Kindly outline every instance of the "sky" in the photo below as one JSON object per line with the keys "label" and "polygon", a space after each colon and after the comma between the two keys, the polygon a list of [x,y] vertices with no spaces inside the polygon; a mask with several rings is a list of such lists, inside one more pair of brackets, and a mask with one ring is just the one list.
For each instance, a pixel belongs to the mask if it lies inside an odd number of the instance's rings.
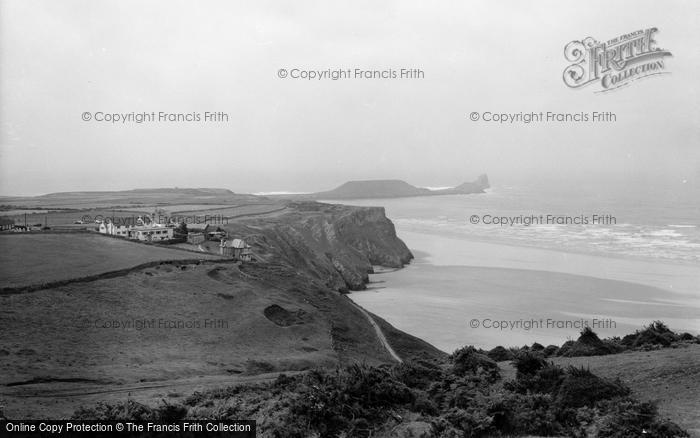
{"label": "sky", "polygon": [[[108,1],[0,0],[0,195],[28,195],[77,190],[117,190],[151,187],[220,187],[243,193],[274,191],[302,192],[330,189],[348,180],[397,178],[421,186],[453,186],[486,172],[495,185],[542,179],[554,181],[631,180],[662,181],[670,186],[700,185],[700,105],[698,97],[700,1],[601,1],[415,1],[411,0],[256,2],[224,1]],[[665,59],[667,74],[647,78],[610,93],[595,93],[595,87],[567,88],[562,80],[565,44],[590,36],[600,41],[656,26],[656,43],[673,54]],[[550,111],[560,113],[615,112],[615,123],[503,124],[469,120],[470,113],[509,113]],[[307,80],[278,77],[278,71],[348,69],[371,70],[417,68],[425,72],[422,79]],[[159,113],[225,112],[229,122],[108,123],[94,120],[97,113]]]}

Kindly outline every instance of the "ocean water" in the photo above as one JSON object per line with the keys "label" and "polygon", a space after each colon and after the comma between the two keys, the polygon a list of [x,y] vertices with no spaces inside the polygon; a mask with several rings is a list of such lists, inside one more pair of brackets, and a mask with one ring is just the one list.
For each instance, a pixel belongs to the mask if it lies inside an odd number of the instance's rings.
{"label": "ocean water", "polygon": [[[627,185],[609,186],[583,185],[566,187],[533,184],[495,186],[487,194],[343,201],[347,204],[385,207],[387,215],[395,224],[398,234],[418,257],[411,266],[396,272],[371,276],[371,290],[350,294],[353,300],[403,330],[420,337],[447,351],[469,344],[487,348],[497,345],[520,345],[534,342],[559,344],[578,335],[580,324],[600,324],[593,328],[604,337],[627,334],[655,320],[663,320],[675,330],[700,332],[700,195],[689,186]],[[541,216],[570,217],[569,223],[517,223],[505,225],[483,224],[484,217],[527,218]],[[513,322],[514,326],[505,330],[483,327],[484,320]],[[590,223],[593,215],[608,217],[601,223]],[[472,319],[480,321],[477,328],[468,326]],[[471,223],[470,218],[476,214],[480,223]]]}
{"label": "ocean water", "polygon": [[[488,190],[487,194],[365,200],[349,201],[355,205],[380,205],[385,207],[389,218],[394,222],[398,230],[445,236],[467,237],[478,240],[611,256],[619,256],[678,262],[696,263],[700,268],[700,190],[680,185],[676,187],[618,187],[614,190],[594,185],[564,188],[534,184],[515,186],[498,186]],[[544,223],[504,225],[484,224],[484,217],[522,219],[544,216]],[[546,223],[547,215],[565,220],[582,222],[582,218],[588,219],[588,224],[574,224]],[[603,218],[610,216],[610,220],[592,224],[593,214]],[[474,214],[480,219],[478,224],[469,223]]]}

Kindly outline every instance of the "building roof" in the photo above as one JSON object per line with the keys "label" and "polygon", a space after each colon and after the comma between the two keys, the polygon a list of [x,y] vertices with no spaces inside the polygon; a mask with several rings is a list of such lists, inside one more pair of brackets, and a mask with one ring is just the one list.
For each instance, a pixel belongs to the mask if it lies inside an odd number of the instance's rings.
{"label": "building roof", "polygon": [[190,230],[200,231],[204,231],[208,224],[202,223],[186,223],[187,229]]}
{"label": "building roof", "polygon": [[14,225],[15,221],[11,219],[6,217],[0,217],[0,225]]}
{"label": "building roof", "polygon": [[250,246],[246,244],[245,240],[239,239],[232,239],[234,240],[226,241],[224,242],[224,246],[227,247],[233,248],[240,249],[250,248]]}
{"label": "building roof", "polygon": [[170,227],[168,227],[161,224],[156,224],[154,225],[139,225],[131,227],[130,229],[134,231],[147,231],[162,230],[173,229]]}

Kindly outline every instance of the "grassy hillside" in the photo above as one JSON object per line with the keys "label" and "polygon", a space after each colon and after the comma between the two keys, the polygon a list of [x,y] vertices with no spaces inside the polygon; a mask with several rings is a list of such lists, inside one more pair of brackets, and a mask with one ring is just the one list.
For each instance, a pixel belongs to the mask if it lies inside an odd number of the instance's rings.
{"label": "grassy hillside", "polygon": [[133,242],[123,239],[111,238],[97,234],[77,233],[43,233],[39,234],[0,234],[0,289],[17,288],[54,282],[88,277],[130,268],[151,262],[200,259],[205,260],[218,260],[217,255],[201,254]]}
{"label": "grassy hillside", "polygon": [[[78,394],[115,389],[125,385],[159,383],[207,376],[232,377],[337,366],[360,362],[377,365],[392,362],[365,318],[349,300],[319,283],[283,266],[250,265],[243,272],[233,264],[194,264],[181,266],[163,265],[136,271],[122,277],[75,284],[28,293],[0,296],[0,315],[4,334],[0,342],[0,398],[5,400],[6,414],[16,418],[25,418],[37,408],[42,417],[56,416],[55,407],[36,405],[28,408],[24,399],[28,393],[50,393],[52,388],[71,382],[81,387]],[[70,403],[80,403],[81,396],[70,398]]]}

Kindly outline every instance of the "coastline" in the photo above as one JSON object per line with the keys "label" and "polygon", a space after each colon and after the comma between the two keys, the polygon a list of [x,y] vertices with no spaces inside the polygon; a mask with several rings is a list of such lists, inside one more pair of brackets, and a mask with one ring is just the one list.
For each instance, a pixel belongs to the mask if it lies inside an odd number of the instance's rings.
{"label": "coastline", "polygon": [[498,245],[547,251],[562,252],[573,255],[600,257],[608,259],[618,259],[630,261],[650,262],[690,267],[695,267],[695,261],[676,258],[659,257],[655,259],[649,257],[631,253],[625,254],[617,252],[596,252],[574,247],[568,247],[564,250],[558,248],[553,245],[543,245],[542,242],[535,244],[529,243],[525,240],[521,239],[512,239],[501,236],[488,237],[476,234],[465,234],[441,230],[439,234],[419,230],[412,226],[407,226],[401,223],[400,220],[392,219],[396,224],[397,232],[401,238],[412,234],[428,236],[432,236],[447,237],[452,240],[463,240],[478,244]]}
{"label": "coastline", "polygon": [[695,305],[700,305],[700,274],[694,265],[683,262],[671,262],[667,260],[652,260],[616,255],[603,255],[579,252],[559,251],[552,249],[498,242],[486,242],[482,240],[463,237],[446,237],[438,235],[404,230],[398,230],[397,234],[412,250],[425,256],[415,262],[444,266],[476,266],[539,270],[588,276],[596,278],[622,281],[652,286],[696,299]]}
{"label": "coastline", "polygon": [[[700,332],[700,325],[694,317],[700,309],[700,300],[693,286],[698,285],[698,275],[685,265],[570,253],[545,249],[481,242],[398,230],[398,234],[412,250],[416,259],[402,270],[371,275],[368,291],[350,293],[351,299],[369,311],[380,316],[399,329],[425,340],[447,353],[466,344],[490,349],[497,345],[517,346],[534,342],[558,344],[577,337],[581,327],[547,327],[547,320],[567,321],[574,325],[609,320],[613,321],[614,327],[602,325],[594,328],[602,337],[628,334],[657,319],[663,320],[673,328],[682,331]],[[504,329],[470,328],[471,319],[477,319],[481,327],[484,319],[513,321],[521,326]],[[535,325],[543,319],[541,328]]]}

